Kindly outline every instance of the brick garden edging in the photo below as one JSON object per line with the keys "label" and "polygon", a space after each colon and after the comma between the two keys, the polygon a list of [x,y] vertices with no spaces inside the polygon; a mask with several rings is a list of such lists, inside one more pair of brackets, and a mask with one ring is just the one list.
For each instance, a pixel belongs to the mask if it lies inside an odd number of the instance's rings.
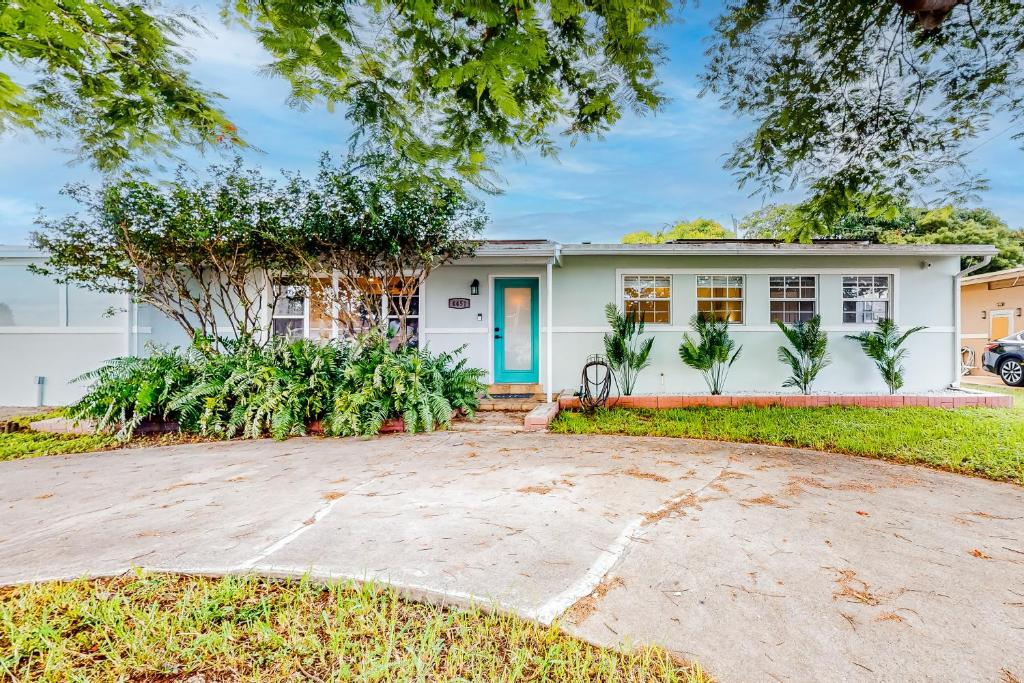
{"label": "brick garden edging", "polygon": [[[769,396],[747,395],[671,395],[610,397],[607,407],[662,409],[696,407],[764,407],[768,406],[805,407],[852,406],[879,408],[928,407],[952,409],[968,407],[1013,408],[1013,397],[1009,395],[980,393],[959,395],[928,395],[924,394],[890,395],[775,395]],[[574,410],[580,408],[579,398],[572,396],[559,396],[558,405],[560,409]]]}
{"label": "brick garden edging", "polygon": [[558,414],[561,404],[561,399],[556,402],[544,403],[537,406],[528,413],[524,420],[524,429],[527,431],[540,431],[545,430]]}

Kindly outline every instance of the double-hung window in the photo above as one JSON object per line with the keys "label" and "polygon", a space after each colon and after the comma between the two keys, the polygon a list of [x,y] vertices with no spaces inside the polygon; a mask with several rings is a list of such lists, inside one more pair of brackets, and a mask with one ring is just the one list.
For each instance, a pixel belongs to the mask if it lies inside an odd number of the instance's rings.
{"label": "double-hung window", "polygon": [[637,321],[641,321],[647,324],[671,324],[671,275],[627,275],[622,277],[623,295],[623,308],[627,316],[634,316]]}
{"label": "double-hung window", "polygon": [[272,313],[272,335],[294,339],[305,337],[307,287],[300,285],[287,285],[279,283],[275,287],[280,287],[279,294]]}
{"label": "double-hung window", "polygon": [[793,324],[808,321],[816,314],[817,294],[817,278],[812,275],[793,276],[789,275],[781,275],[769,277],[770,320],[772,323],[781,322],[788,324]]}
{"label": "double-hung window", "polygon": [[882,319],[891,317],[891,278],[887,275],[858,275],[856,276],[843,276],[842,283],[843,315],[843,322],[849,324],[873,324]]}
{"label": "double-hung window", "polygon": [[711,318],[723,320],[736,324],[743,324],[744,316],[744,275],[698,275],[696,279],[697,305],[697,312]]}
{"label": "double-hung window", "polygon": [[420,307],[420,292],[416,281],[395,281],[390,283],[386,303],[388,314],[388,327],[391,332],[404,343],[414,347],[418,346]]}

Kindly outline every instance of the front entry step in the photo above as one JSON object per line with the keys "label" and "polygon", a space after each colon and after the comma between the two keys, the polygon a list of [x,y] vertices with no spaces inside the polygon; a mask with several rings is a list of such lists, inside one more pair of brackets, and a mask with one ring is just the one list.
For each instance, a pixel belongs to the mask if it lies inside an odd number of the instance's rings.
{"label": "front entry step", "polygon": [[497,383],[487,386],[487,394],[492,397],[513,395],[516,396],[536,396],[544,394],[543,387],[538,383]]}
{"label": "front entry step", "polygon": [[541,385],[537,383],[496,383],[487,387],[486,394],[482,397],[479,411],[530,411],[545,400],[546,396]]}
{"label": "front entry step", "polygon": [[542,403],[542,399],[532,398],[499,398],[488,396],[483,396],[480,401],[479,411],[527,412],[531,410]]}

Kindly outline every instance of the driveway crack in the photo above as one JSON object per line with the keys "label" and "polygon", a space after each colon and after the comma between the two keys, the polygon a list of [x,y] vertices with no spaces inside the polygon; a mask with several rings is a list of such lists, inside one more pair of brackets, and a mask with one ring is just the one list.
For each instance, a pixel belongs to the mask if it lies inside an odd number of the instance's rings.
{"label": "driveway crack", "polygon": [[585,573],[565,590],[555,596],[535,610],[526,611],[527,615],[544,624],[549,624],[567,612],[578,602],[585,599],[603,586],[609,585],[608,577],[625,559],[634,545],[655,525],[651,520],[659,520],[664,512],[672,509],[681,501],[691,497],[696,497],[707,488],[718,481],[728,469],[729,464],[725,463],[716,475],[697,488],[671,498],[655,511],[640,515],[627,525],[607,548],[603,549],[597,559]]}
{"label": "driveway crack", "polygon": [[[327,517],[338,503],[345,499],[342,495],[330,500],[315,511],[313,515],[303,521],[283,537],[272,543],[255,555],[237,566],[237,570],[246,570],[250,569],[270,556],[286,547]],[[362,483],[348,491],[345,495],[350,495],[356,491],[376,481],[376,477]]]}

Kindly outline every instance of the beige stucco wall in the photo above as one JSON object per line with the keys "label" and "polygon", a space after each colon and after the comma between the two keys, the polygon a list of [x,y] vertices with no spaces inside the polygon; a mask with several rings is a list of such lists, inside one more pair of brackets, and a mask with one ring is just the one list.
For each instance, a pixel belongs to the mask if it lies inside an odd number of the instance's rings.
{"label": "beige stucco wall", "polygon": [[985,345],[991,338],[991,329],[992,313],[998,311],[1010,311],[1010,334],[1020,332],[1024,327],[1024,318],[1015,314],[1018,309],[1024,308],[1024,277],[1015,274],[1018,285],[990,290],[990,283],[986,282],[961,285],[961,346],[974,349],[976,367],[971,374],[988,374],[981,369],[981,356]]}

